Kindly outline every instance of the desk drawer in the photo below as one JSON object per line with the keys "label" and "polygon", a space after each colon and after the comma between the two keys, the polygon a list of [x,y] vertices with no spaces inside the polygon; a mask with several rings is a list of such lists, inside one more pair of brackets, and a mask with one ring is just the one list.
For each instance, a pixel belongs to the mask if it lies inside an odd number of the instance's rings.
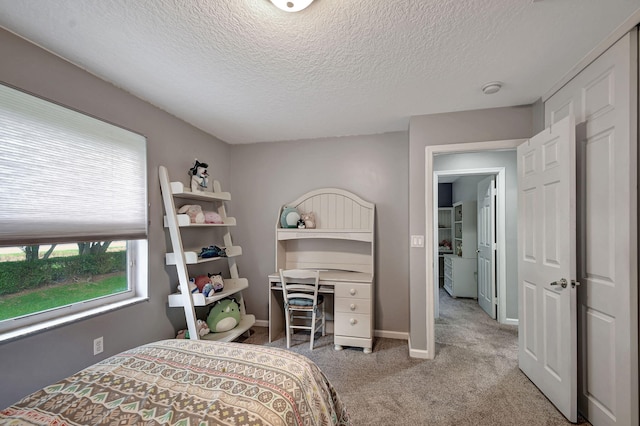
{"label": "desk drawer", "polygon": [[335,297],[355,298],[370,299],[371,297],[371,284],[341,283],[336,283],[335,288]]}
{"label": "desk drawer", "polygon": [[334,311],[337,312],[365,314],[371,314],[371,303],[370,299],[348,298],[340,297],[336,297],[334,303]]}
{"label": "desk drawer", "polygon": [[335,335],[367,338],[371,338],[371,315],[363,314],[349,313],[335,312],[334,331]]}

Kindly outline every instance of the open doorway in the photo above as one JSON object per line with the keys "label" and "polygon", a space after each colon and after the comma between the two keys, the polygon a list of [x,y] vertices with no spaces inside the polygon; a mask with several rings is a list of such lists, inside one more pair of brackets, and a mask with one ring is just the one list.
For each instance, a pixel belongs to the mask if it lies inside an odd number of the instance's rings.
{"label": "open doorway", "polygon": [[[449,293],[456,296],[478,298],[477,271],[481,272],[480,282],[486,284],[486,280],[495,281],[496,287],[492,288],[490,299],[491,305],[496,304],[497,316],[489,314],[503,324],[517,325],[518,321],[516,234],[517,236],[517,166],[515,150],[511,149],[476,150],[453,152],[446,151],[433,155],[431,195],[427,200],[429,210],[434,209],[433,214],[434,222],[427,221],[428,241],[433,241],[432,258],[428,258],[427,263],[433,266],[431,281],[438,284],[432,288],[434,305],[434,318],[438,318],[439,308],[439,285],[441,270],[440,245],[438,215],[442,214],[438,207],[439,183],[448,181],[466,181],[467,185],[457,185],[452,182],[457,189],[452,196],[452,204],[456,204],[458,214],[464,213],[464,219],[451,225],[462,227],[452,232],[461,234],[453,237],[451,244],[453,253],[442,255],[450,272],[458,273],[457,281],[461,284],[458,291]],[[477,185],[479,178],[488,176],[495,176],[496,187],[495,214],[495,223],[496,237],[491,247],[495,252],[495,258],[491,259],[492,266],[478,263],[478,250],[482,249],[477,240]],[[462,240],[454,238],[465,236]],[[471,220],[471,227],[466,228]],[[485,311],[490,312],[489,307]]]}
{"label": "open doorway", "polygon": [[[426,168],[425,185],[426,222],[425,231],[425,241],[430,242],[425,245],[426,287],[426,301],[427,311],[426,324],[428,348],[428,353],[435,353],[435,311],[437,307],[439,290],[438,280],[435,274],[438,250],[435,238],[437,231],[437,219],[438,209],[436,196],[438,191],[437,178],[434,172],[434,161],[436,156],[450,154],[464,154],[512,151],[525,140],[523,139],[427,146],[425,152],[425,164]],[[504,234],[505,260],[498,264],[512,269],[505,269],[504,286],[512,285],[516,290],[511,292],[506,286],[502,294],[506,296],[505,302],[512,298],[515,308],[512,312],[507,309],[508,303],[499,312],[501,321],[506,324],[517,324],[518,313],[517,304],[517,211],[514,211],[516,220],[507,221],[505,206],[505,229]],[[481,167],[475,158],[466,157],[467,165],[452,167],[448,170],[469,170],[482,168],[489,169],[485,173],[499,173],[494,169],[504,167],[501,163]],[[505,166],[503,187],[506,187],[507,180],[517,183],[517,170],[510,167]],[[516,256],[510,262],[510,254]],[[504,191],[507,198],[510,191]],[[502,205],[507,206],[506,198]],[[510,195],[517,196],[517,191]],[[512,245],[512,250],[507,248]]]}
{"label": "open doorway", "polygon": [[[435,312],[436,319],[440,317],[440,302],[449,298],[467,298],[474,299],[482,310],[492,319],[498,319],[498,282],[503,283],[506,277],[505,252],[505,187],[504,183],[505,167],[498,167],[494,169],[469,169],[440,171],[448,164],[455,166],[461,159],[442,155],[435,158],[434,171],[438,186],[436,197],[438,206],[437,229],[434,233],[438,259],[434,263],[434,273],[438,278],[439,290]],[[515,163],[515,152],[513,160],[504,155],[494,160]],[[499,189],[496,184],[499,179],[501,184]],[[496,201],[500,192],[500,204]]]}

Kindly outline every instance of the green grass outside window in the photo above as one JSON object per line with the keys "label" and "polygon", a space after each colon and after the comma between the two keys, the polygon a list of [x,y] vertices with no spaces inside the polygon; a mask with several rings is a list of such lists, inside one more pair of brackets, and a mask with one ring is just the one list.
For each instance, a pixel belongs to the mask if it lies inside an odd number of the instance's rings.
{"label": "green grass outside window", "polygon": [[0,321],[50,309],[121,292],[127,290],[127,278],[125,273],[121,275],[113,276],[94,282],[82,282],[50,286],[44,286],[38,289],[5,296],[0,299]]}

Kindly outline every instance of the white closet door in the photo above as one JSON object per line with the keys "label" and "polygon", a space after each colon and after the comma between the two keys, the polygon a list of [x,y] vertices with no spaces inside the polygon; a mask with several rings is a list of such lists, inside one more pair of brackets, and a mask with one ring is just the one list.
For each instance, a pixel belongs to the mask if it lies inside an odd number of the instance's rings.
{"label": "white closet door", "polygon": [[578,215],[578,276],[581,283],[578,294],[579,411],[594,425],[638,425],[638,362],[637,183],[637,35],[634,31],[621,39],[558,92],[545,102],[545,116],[546,126],[555,123],[571,112],[576,116],[577,153],[578,157],[577,201]]}

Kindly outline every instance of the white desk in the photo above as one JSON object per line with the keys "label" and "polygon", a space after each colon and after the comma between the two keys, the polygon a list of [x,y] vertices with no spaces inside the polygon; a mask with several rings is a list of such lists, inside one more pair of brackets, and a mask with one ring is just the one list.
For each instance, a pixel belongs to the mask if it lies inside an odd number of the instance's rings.
{"label": "white desk", "polygon": [[[342,350],[344,346],[362,347],[365,353],[371,353],[373,342],[373,299],[373,274],[367,273],[333,270],[320,271],[320,293],[334,295],[333,307],[334,313],[334,344],[336,350]],[[270,342],[277,338],[284,329],[284,310],[279,273],[275,273],[268,276],[269,282],[269,338]]]}

